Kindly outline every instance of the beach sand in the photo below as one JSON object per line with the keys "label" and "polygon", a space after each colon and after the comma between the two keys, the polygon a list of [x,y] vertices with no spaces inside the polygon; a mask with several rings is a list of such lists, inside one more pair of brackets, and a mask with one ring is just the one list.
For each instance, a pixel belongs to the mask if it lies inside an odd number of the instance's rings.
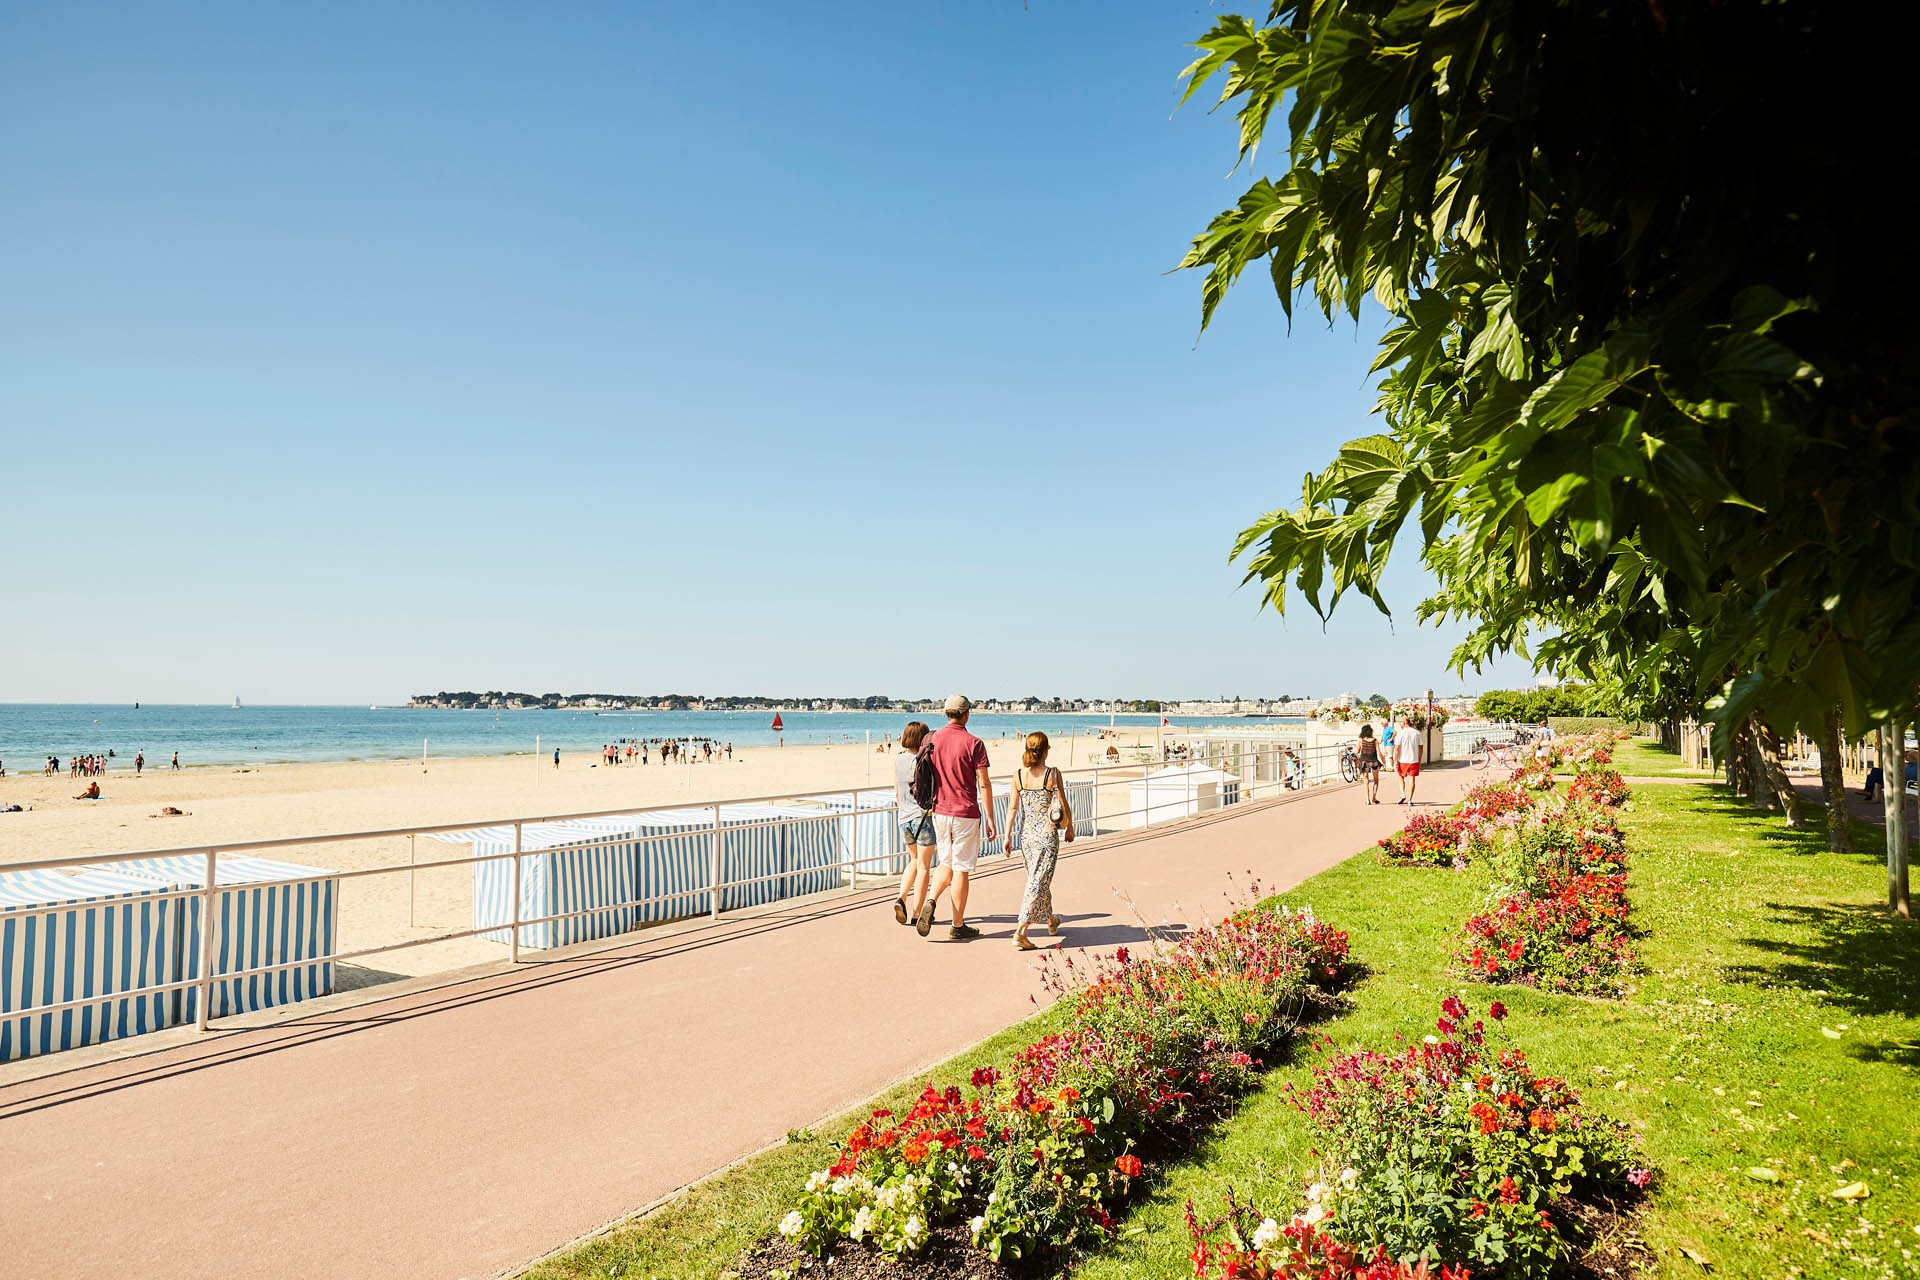
{"label": "beach sand", "polygon": [[[0,866],[43,859],[113,854],[440,824],[500,821],[606,810],[892,786],[892,743],[877,751],[862,744],[741,748],[731,762],[603,767],[594,753],[563,753],[561,766],[526,755],[375,762],[147,770],[141,777],[121,766],[100,777],[102,800],[74,800],[88,780],[29,773],[0,778],[0,804],[30,806],[29,812],[0,813]],[[472,928],[472,868],[463,865],[342,881],[337,947],[344,952]],[[301,845],[260,852],[259,856],[339,871],[461,858],[463,846],[405,836]],[[342,968],[341,985],[352,986],[506,958],[506,946],[470,937],[384,953]],[[1055,742],[1051,763],[1063,768],[1084,764],[1108,744],[1089,733]],[[1019,741],[987,741],[996,778],[1019,764]],[[1123,729],[1109,742],[1152,744],[1153,730]],[[1125,807],[1124,793],[1117,784],[1101,801],[1103,812]],[[187,810],[188,817],[157,818],[162,805]]]}

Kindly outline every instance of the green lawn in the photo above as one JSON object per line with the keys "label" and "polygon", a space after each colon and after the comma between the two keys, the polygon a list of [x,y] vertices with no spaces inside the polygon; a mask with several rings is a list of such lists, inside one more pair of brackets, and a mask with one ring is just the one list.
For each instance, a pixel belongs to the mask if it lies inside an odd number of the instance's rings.
{"label": "green lawn", "polygon": [[[1920,1276],[1920,1106],[1920,927],[1891,921],[1880,910],[1885,885],[1877,833],[1862,832],[1873,847],[1854,858],[1828,854],[1817,810],[1806,833],[1792,833],[1705,785],[1640,787],[1626,817],[1633,849],[1633,894],[1650,971],[1627,1001],[1607,1003],[1467,986],[1466,997],[1479,1008],[1496,992],[1515,1012],[1505,1025],[1541,1068],[1576,1080],[1592,1105],[1630,1120],[1665,1179],[1640,1226],[1666,1277],[1703,1277],[1689,1249],[1724,1277]],[[1282,899],[1307,904],[1353,934],[1354,954],[1372,968],[1347,1016],[1322,1028],[1342,1047],[1379,1046],[1429,1030],[1439,998],[1461,986],[1443,970],[1443,954],[1484,887],[1474,873],[1383,868],[1361,856],[1314,878]],[[1171,1172],[1156,1195],[1125,1218],[1122,1239],[1075,1274],[1085,1280],[1189,1277],[1182,1208],[1190,1196],[1203,1213],[1216,1211],[1228,1186],[1279,1213],[1291,1211],[1313,1170],[1310,1135],[1284,1090],[1309,1078],[1310,1053],[1272,1073],[1229,1126]],[[852,1125],[849,1116],[816,1136],[767,1152],[665,1207],[528,1274],[534,1277],[714,1277],[781,1216],[806,1173],[829,1162],[829,1139]],[[1046,1030],[1050,1013],[1017,1025],[933,1073],[960,1080],[977,1064],[1003,1064],[1015,1049]],[[1852,1205],[1826,1193],[1856,1178],[1869,1184],[1871,1199]],[[1775,1169],[1779,1182],[1750,1179],[1747,1168]],[[874,1105],[894,1105],[917,1089],[909,1084]]]}
{"label": "green lawn", "polygon": [[1677,777],[1707,779],[1715,776],[1714,771],[1689,769],[1684,767],[1677,752],[1668,750],[1652,739],[1634,739],[1615,747],[1613,765],[1624,775],[1631,777]]}
{"label": "green lawn", "polygon": [[[1703,786],[1647,786],[1637,790],[1627,818],[1633,856],[1632,891],[1650,970],[1626,1002],[1606,1003],[1471,986],[1462,989],[1477,1008],[1495,991],[1515,1012],[1505,1026],[1539,1066],[1581,1084],[1589,1103],[1631,1121],[1665,1180],[1640,1224],[1665,1276],[1703,1276],[1688,1248],[1726,1277],[1920,1276],[1920,1106],[1920,928],[1883,915],[1884,873],[1878,850],[1850,858],[1826,853],[1821,820],[1798,835]],[[1325,1028],[1341,1048],[1388,1047],[1395,1032],[1412,1038],[1429,1031],[1439,997],[1460,987],[1440,959],[1483,886],[1474,874],[1384,868],[1356,858],[1284,896],[1351,930],[1355,955],[1374,966],[1349,1015]],[[1189,1276],[1182,1208],[1190,1197],[1204,1215],[1218,1209],[1227,1187],[1277,1213],[1291,1212],[1313,1170],[1310,1134],[1284,1089],[1309,1080],[1310,1057],[1273,1073],[1232,1124],[1128,1218],[1122,1242],[1076,1274],[1083,1280]],[[1851,1205],[1827,1193],[1857,1178],[1869,1184],[1871,1199]],[[1751,1179],[1748,1167],[1776,1170],[1778,1183]]]}

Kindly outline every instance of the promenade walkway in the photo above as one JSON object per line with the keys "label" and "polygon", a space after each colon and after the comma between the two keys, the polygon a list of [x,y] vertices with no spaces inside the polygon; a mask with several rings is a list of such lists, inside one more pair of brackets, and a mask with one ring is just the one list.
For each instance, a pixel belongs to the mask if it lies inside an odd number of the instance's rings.
{"label": "promenade walkway", "polygon": [[[220,1275],[421,1280],[500,1275],[918,1071],[1027,1014],[1038,985],[1029,960],[1008,945],[1021,884],[1016,863],[996,863],[976,879],[970,915],[987,935],[965,946],[944,942],[944,921],[927,941],[893,923],[884,889],[627,937],[598,948],[262,1027],[228,1030],[133,1056],[27,1079],[0,1067],[0,1273],[29,1277],[197,1278]],[[1108,948],[1142,938],[1112,890],[1128,892],[1150,922],[1216,914],[1229,872],[1277,890],[1334,864],[1405,822],[1406,808],[1361,806],[1356,789],[1299,796],[1150,834],[1078,843],[1059,869],[1055,891],[1070,945]],[[1449,804],[1479,775],[1454,767],[1421,779],[1424,800]]]}

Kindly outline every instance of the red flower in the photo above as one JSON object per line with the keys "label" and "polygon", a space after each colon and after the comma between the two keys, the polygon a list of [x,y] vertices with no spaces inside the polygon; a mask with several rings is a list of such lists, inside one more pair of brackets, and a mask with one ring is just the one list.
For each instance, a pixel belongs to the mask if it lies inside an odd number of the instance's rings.
{"label": "red flower", "polygon": [[1129,962],[1130,955],[1129,948],[1122,946],[1116,949],[1115,958],[1118,963],[1124,965]]}
{"label": "red flower", "polygon": [[1143,1166],[1139,1158],[1131,1154],[1125,1154],[1115,1159],[1115,1168],[1123,1175],[1130,1178],[1135,1178],[1141,1175]]}
{"label": "red flower", "polygon": [[1506,1017],[1508,1011],[1504,1004],[1496,1000],[1491,1003],[1488,1008],[1488,1015],[1497,1021],[1502,1020]]}
{"label": "red flower", "polygon": [[986,1157],[986,1151],[977,1145],[969,1145],[966,1150],[966,1155],[969,1160],[980,1160]]}

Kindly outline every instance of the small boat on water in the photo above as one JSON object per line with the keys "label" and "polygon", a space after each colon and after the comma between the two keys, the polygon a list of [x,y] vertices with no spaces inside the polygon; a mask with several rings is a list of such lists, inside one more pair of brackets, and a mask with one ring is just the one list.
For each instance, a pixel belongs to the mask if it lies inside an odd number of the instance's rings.
{"label": "small boat on water", "polygon": [[232,702],[232,709],[242,709],[242,703],[236,694]]}

